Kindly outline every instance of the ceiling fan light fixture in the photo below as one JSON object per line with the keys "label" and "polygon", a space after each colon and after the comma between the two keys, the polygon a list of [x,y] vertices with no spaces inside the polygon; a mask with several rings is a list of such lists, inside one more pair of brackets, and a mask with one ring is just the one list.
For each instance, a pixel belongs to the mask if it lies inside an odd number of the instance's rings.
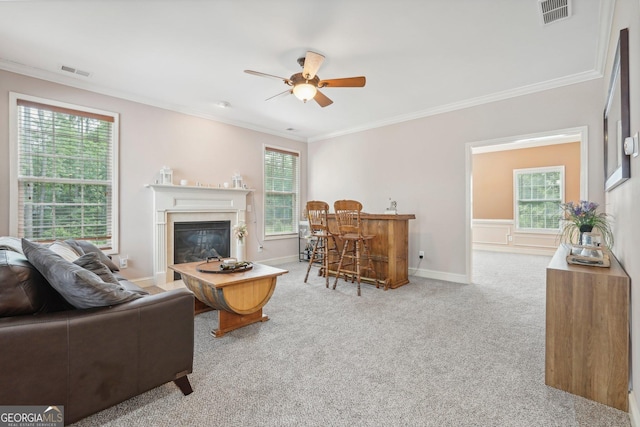
{"label": "ceiling fan light fixture", "polygon": [[307,82],[298,84],[293,87],[293,93],[296,97],[304,102],[314,98],[317,92],[317,88],[313,85]]}
{"label": "ceiling fan light fixture", "polygon": [[291,93],[297,98],[305,103],[309,100],[313,99],[320,107],[327,107],[334,102],[320,91],[317,89],[327,87],[364,87],[367,79],[363,76],[321,80],[317,73],[320,66],[324,60],[324,56],[315,52],[307,51],[306,56],[298,59],[298,64],[303,67],[302,72],[295,73],[290,78],[286,78],[260,72],[245,69],[245,73],[260,76],[274,78],[282,81],[290,89],[266,99],[268,100],[283,95]]}

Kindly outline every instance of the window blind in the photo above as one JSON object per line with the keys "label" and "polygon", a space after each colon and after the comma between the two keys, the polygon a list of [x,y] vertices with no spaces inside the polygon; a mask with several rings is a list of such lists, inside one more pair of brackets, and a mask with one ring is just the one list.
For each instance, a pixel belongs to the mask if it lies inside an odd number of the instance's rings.
{"label": "window blind", "polygon": [[549,167],[547,168],[537,168],[514,170],[516,210],[516,227],[520,229],[551,230],[558,232],[560,226],[561,212],[560,204],[563,200],[564,176],[564,167]]}
{"label": "window blind", "polygon": [[102,249],[113,248],[113,219],[114,181],[113,146],[114,118],[90,112],[65,108],[18,99],[17,103],[18,133],[18,235],[35,241],[51,241],[72,238],[92,241]]}
{"label": "window blind", "polygon": [[299,192],[299,157],[298,153],[270,147],[265,147],[264,168],[265,174],[264,178],[265,186],[265,223],[264,228],[266,236],[273,236],[297,233],[297,227]]}

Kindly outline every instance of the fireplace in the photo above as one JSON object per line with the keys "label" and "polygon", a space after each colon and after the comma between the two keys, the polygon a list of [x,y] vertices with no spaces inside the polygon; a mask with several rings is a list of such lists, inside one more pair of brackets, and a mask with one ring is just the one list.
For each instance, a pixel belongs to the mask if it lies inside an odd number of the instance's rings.
{"label": "fireplace", "polygon": [[[211,257],[230,257],[231,235],[231,221],[196,221],[194,222],[175,222],[173,229],[173,263],[178,264],[199,261],[204,261]],[[180,275],[174,271],[174,280],[180,280]]]}
{"label": "fireplace", "polygon": [[[253,190],[247,189],[233,189],[166,185],[154,184],[146,186],[153,190],[153,209],[154,283],[159,286],[174,281],[174,272],[167,267],[178,262],[177,259],[192,255],[186,254],[176,254],[175,242],[180,239],[195,239],[195,241],[189,240],[187,246],[199,246],[198,237],[203,241],[217,241],[223,240],[227,243],[219,247],[212,245],[215,250],[222,256],[229,256],[236,252],[236,239],[231,238],[231,230],[237,223],[245,221],[246,197]],[[202,233],[192,233],[195,237],[182,237],[181,229],[184,223],[201,224],[214,223],[213,230],[206,230]],[[220,223],[224,223],[225,232],[218,229]],[[179,230],[176,236],[176,226]]]}

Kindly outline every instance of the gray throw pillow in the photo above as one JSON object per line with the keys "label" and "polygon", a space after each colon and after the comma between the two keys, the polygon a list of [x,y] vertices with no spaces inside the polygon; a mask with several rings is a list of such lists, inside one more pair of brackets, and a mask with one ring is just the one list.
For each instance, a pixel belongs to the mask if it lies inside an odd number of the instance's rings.
{"label": "gray throw pillow", "polygon": [[96,253],[98,256],[100,261],[108,267],[112,271],[119,271],[118,266],[99,248],[90,242],[89,241],[69,239],[64,242],[69,244],[73,249],[81,255],[88,253]]}
{"label": "gray throw pillow", "polygon": [[65,260],[47,248],[36,243],[23,239],[22,244],[24,253],[29,261],[45,278],[54,289],[67,301],[78,309],[82,309],[114,305],[130,301],[142,297],[137,294],[123,289],[119,286],[112,283],[106,283],[94,273],[80,266]]}
{"label": "gray throw pillow", "polygon": [[[99,256],[95,253],[88,253],[76,259],[73,263],[82,267],[94,273],[99,276],[102,281],[113,284],[120,285],[118,280],[109,268],[99,260]],[[124,289],[121,285],[120,288]]]}

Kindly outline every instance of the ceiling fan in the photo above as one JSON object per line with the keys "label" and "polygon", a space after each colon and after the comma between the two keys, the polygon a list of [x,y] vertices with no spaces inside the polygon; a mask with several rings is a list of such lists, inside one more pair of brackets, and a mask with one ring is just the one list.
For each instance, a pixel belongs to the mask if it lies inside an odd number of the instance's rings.
{"label": "ceiling fan", "polygon": [[294,74],[289,78],[285,78],[260,72],[249,70],[245,70],[246,73],[254,75],[275,78],[281,80],[292,88],[266,99],[268,100],[282,95],[293,94],[299,99],[306,103],[309,99],[313,99],[322,107],[326,107],[334,102],[318,90],[321,88],[330,87],[365,87],[366,80],[364,76],[321,80],[316,73],[325,59],[323,55],[311,51],[307,51],[306,56],[298,58],[297,62],[303,69],[301,73]]}

